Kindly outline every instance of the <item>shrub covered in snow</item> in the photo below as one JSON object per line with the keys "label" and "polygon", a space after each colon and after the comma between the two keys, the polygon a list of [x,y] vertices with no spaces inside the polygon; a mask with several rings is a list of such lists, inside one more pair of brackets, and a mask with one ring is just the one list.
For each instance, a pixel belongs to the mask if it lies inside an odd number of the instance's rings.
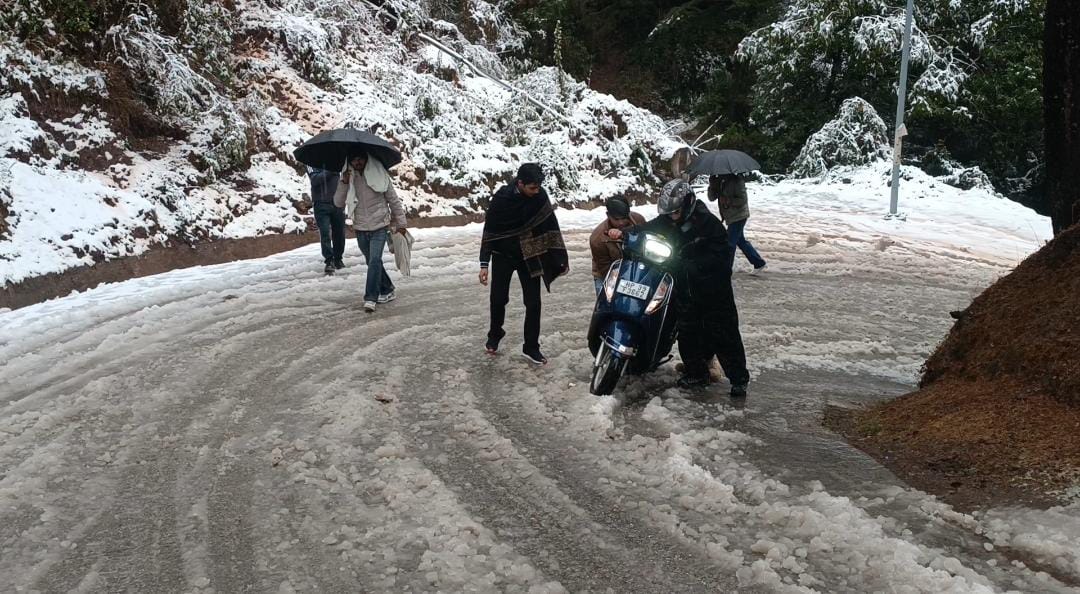
{"label": "shrub covered in snow", "polygon": [[792,174],[798,177],[820,177],[834,167],[862,165],[889,158],[890,152],[886,125],[871,105],[861,98],[855,97],[845,101],[835,119],[829,122],[809,138],[792,166]]}

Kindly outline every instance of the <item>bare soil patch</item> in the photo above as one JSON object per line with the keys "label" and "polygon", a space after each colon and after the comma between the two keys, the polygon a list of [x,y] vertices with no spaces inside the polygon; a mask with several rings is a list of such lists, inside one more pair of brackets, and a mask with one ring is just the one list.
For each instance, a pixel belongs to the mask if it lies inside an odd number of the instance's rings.
{"label": "bare soil patch", "polygon": [[975,299],[967,309],[952,313],[958,322],[926,363],[919,391],[865,410],[848,411],[828,410],[825,423],[916,487],[938,495],[962,509],[1014,503],[1041,506],[1057,503],[1063,490],[1080,482],[1080,225],[1062,233]]}

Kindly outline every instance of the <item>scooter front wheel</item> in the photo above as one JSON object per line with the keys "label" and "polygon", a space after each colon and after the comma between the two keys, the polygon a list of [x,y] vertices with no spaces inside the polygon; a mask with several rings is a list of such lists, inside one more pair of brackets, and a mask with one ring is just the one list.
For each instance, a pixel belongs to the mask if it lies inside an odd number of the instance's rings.
{"label": "scooter front wheel", "polygon": [[614,355],[614,351],[608,345],[603,345],[594,365],[592,378],[590,386],[590,392],[595,395],[608,395],[613,392],[626,367],[628,360]]}

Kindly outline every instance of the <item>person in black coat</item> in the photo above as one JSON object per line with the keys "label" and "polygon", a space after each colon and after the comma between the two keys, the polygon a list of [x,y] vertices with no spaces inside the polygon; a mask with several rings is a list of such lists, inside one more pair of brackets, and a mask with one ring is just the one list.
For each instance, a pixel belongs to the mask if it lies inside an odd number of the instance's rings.
{"label": "person in black coat", "polygon": [[505,332],[503,328],[511,278],[516,271],[522,290],[525,309],[523,356],[534,364],[543,365],[547,362],[539,347],[541,304],[540,284],[542,280],[550,293],[551,281],[569,271],[568,256],[552,204],[542,186],[544,174],[537,163],[526,163],[520,166],[514,182],[501,188],[495,193],[487,210],[479,259],[480,263],[479,282],[486,286],[490,278],[490,326],[485,347],[488,353],[494,355]]}
{"label": "person in black coat", "polygon": [[324,261],[324,272],[331,275],[338,269],[344,268],[343,258],[345,247],[345,223],[346,219],[344,209],[336,207],[334,203],[334,196],[339,180],[339,173],[308,167],[307,172],[311,186],[311,196],[315,221],[320,233],[321,250]]}
{"label": "person in black coat", "polygon": [[[678,317],[678,342],[680,355],[684,364],[684,372],[677,384],[683,388],[703,387],[709,383],[708,363],[715,354],[731,386],[731,397],[745,398],[749,381],[745,351],[739,328],[738,314],[731,281],[730,259],[732,250],[723,224],[704,204],[696,199],[688,183],[676,179],[664,186],[658,204],[659,216],[636,229],[662,235],[672,244],[674,256],[668,267],[675,279],[674,303]],[[622,236],[620,232],[611,235],[615,240]]]}

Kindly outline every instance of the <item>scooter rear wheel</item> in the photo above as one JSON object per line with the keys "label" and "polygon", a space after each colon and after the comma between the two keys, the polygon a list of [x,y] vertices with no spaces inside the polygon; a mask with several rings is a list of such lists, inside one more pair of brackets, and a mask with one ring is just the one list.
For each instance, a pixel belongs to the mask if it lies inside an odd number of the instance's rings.
{"label": "scooter rear wheel", "polygon": [[592,379],[590,385],[590,392],[595,395],[608,395],[613,392],[626,367],[629,360],[614,356],[614,351],[609,347],[603,344],[602,351],[594,365]]}

